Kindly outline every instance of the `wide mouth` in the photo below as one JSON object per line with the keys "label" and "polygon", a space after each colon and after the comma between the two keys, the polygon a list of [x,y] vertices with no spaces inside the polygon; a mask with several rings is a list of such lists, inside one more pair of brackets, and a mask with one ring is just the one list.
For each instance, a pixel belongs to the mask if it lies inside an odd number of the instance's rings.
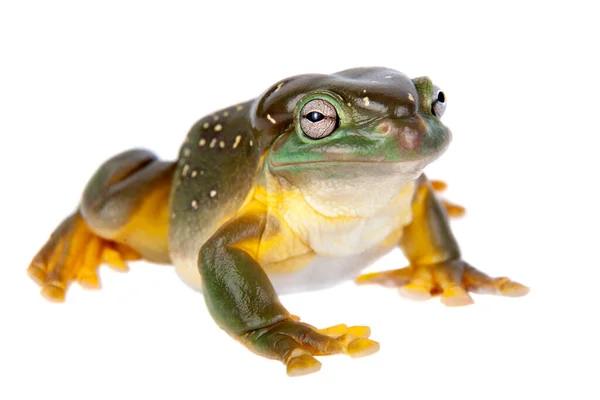
{"label": "wide mouth", "polygon": [[295,170],[294,167],[300,167],[304,168],[308,171],[317,169],[326,171],[329,169],[332,173],[339,172],[340,169],[353,170],[357,169],[369,175],[377,176],[378,175],[400,174],[405,175],[412,175],[420,172],[438,156],[433,155],[413,160],[392,161],[390,160],[317,160],[293,162],[277,163],[270,159],[269,166],[280,171],[285,170]]}
{"label": "wide mouth", "polygon": [[409,167],[428,164],[435,160],[440,154],[430,154],[428,155],[422,156],[410,159],[398,160],[386,160],[384,156],[372,159],[355,160],[344,158],[337,159],[335,158],[323,160],[309,160],[301,161],[279,162],[272,159],[269,160],[269,164],[274,167],[288,167],[302,165],[319,165],[323,164],[338,165],[384,165],[388,166]]}

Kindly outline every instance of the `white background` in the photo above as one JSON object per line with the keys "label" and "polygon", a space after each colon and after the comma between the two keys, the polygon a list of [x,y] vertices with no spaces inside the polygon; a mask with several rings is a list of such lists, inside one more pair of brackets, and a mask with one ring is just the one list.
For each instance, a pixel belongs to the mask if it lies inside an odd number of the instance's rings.
{"label": "white background", "polygon": [[[451,399],[522,399],[553,395],[564,398],[599,399],[599,321],[598,199],[595,192],[600,171],[598,113],[600,102],[597,13],[590,2],[475,2],[471,4],[400,1],[385,3],[372,0],[356,3],[294,1],[274,3],[190,2],[127,2],[3,1],[0,10],[1,249],[0,288],[0,398],[91,399],[161,398],[178,399],[230,398]],[[445,90],[449,104],[444,119],[455,136],[447,153],[427,170],[429,176],[449,181],[448,198],[468,207],[468,216],[453,225],[467,261],[494,276],[507,275],[533,288],[528,297],[515,299],[475,295],[476,305],[448,310],[436,298],[421,304],[400,297],[397,290],[346,284],[322,292],[285,296],[282,302],[309,323],[323,327],[340,323],[369,325],[382,348],[378,354],[356,361],[344,356],[324,357],[321,372],[301,378],[287,378],[283,364],[255,356],[218,329],[206,311],[201,295],[189,290],[169,267],[136,262],[127,275],[101,268],[102,290],[91,291],[72,285],[65,305],[48,304],[24,272],[30,260],[59,221],[72,211],[88,178],[105,159],[128,148],[142,146],[172,160],[190,125],[206,113],[259,95],[268,86],[288,76],[308,72],[332,73],[348,67],[384,65],[413,76],[428,75]],[[405,266],[399,250],[382,259],[371,269],[389,269]]]}

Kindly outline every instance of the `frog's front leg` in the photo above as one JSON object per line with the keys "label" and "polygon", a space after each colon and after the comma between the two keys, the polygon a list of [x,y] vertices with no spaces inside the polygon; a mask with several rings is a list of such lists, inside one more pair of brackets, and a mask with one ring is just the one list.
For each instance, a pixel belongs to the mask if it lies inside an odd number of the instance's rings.
{"label": "frog's front leg", "polygon": [[354,357],[365,356],[378,350],[379,344],[367,338],[371,331],[366,327],[348,327],[340,325],[320,330],[301,322],[287,311],[281,303],[267,275],[257,261],[255,251],[244,250],[250,246],[239,244],[251,242],[256,244],[255,248],[258,249],[260,237],[264,229],[266,217],[264,210],[251,204],[242,214],[222,227],[200,250],[199,267],[202,278],[203,291],[207,306],[212,316],[220,327],[254,352],[266,357],[279,360],[286,365],[288,375],[296,376],[318,371],[322,364],[313,356],[336,354],[347,354]]}
{"label": "frog's front leg", "polygon": [[423,174],[417,182],[417,186],[413,204],[413,220],[404,230],[400,245],[410,263],[408,267],[396,270],[368,274],[358,277],[358,283],[377,283],[389,286],[399,286],[404,294],[410,298],[423,300],[440,293],[443,304],[450,306],[460,306],[474,303],[468,292],[496,294],[515,297],[527,294],[529,289],[525,286],[505,278],[492,278],[479,271],[461,259],[460,251],[449,225],[447,212],[436,196],[430,181]]}

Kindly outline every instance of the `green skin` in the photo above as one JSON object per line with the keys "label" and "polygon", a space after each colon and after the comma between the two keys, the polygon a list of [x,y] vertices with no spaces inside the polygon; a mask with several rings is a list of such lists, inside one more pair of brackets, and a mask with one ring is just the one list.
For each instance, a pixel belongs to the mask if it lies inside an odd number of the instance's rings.
{"label": "green skin", "polygon": [[[262,237],[268,214],[239,212],[251,190],[265,181],[267,173],[283,178],[301,188],[316,180],[335,180],[338,187],[353,190],[353,183],[357,178],[375,182],[382,176],[392,177],[399,174],[418,187],[426,186],[425,195],[415,197],[414,202],[423,202],[423,214],[405,228],[401,246],[413,266],[431,260],[462,268],[459,249],[449,227],[447,217],[422,172],[423,168],[443,153],[450,141],[450,132],[431,110],[437,89],[428,78],[411,79],[394,70],[381,68],[357,68],[330,75],[302,75],[278,82],[256,99],[218,112],[199,121],[192,127],[182,148],[177,164],[159,162],[151,153],[135,150],[124,153],[107,162],[92,179],[84,194],[81,208],[83,216],[94,231],[106,237],[128,221],[132,212],[156,183],[172,175],[168,247],[159,251],[137,243],[135,248],[145,259],[173,263],[179,271],[199,269],[203,294],[210,313],[221,328],[259,354],[288,362],[293,350],[301,347],[315,354],[330,354],[340,351],[340,343],[318,333],[310,326],[293,320],[280,302],[267,273],[251,255],[235,245],[243,240]],[[299,125],[299,113],[305,103],[316,98],[325,99],[334,106],[339,117],[339,125],[331,135],[317,140],[307,137]],[[227,118],[214,119],[226,111]],[[422,251],[423,246],[428,249],[425,258]],[[214,128],[217,122],[221,125],[217,132]]]}

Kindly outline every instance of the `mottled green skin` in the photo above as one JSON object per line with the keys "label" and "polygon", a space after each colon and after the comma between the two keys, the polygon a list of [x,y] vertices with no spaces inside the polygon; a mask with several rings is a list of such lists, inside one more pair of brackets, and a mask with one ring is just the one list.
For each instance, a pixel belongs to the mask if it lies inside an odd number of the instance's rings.
{"label": "mottled green skin", "polygon": [[[312,173],[315,165],[326,162],[332,167],[329,173],[342,180],[363,172],[363,163],[407,165],[411,171],[403,173],[415,179],[424,167],[444,151],[450,140],[450,132],[431,112],[431,98],[434,88],[428,78],[412,80],[397,71],[381,68],[358,68],[331,75],[302,75],[277,82],[255,100],[217,112],[199,121],[191,130],[181,150],[179,163],[174,178],[171,202],[172,217],[169,236],[169,245],[173,263],[188,269],[199,268],[202,279],[202,289],[211,314],[223,329],[240,339],[245,334],[271,325],[287,318],[289,314],[281,305],[267,276],[259,264],[243,251],[231,246],[243,240],[260,236],[266,220],[262,215],[235,215],[256,183],[262,179],[259,166],[261,155],[267,152],[266,159],[271,172],[297,180],[302,185],[305,179],[327,179],[321,167]],[[336,106],[340,119],[340,126],[331,136],[318,140],[307,138],[298,127],[298,110],[312,98],[325,98]],[[191,178],[192,171],[202,175]],[[233,149],[236,139],[240,144]],[[222,128],[216,132],[216,123]]]}
{"label": "mottled green skin", "polygon": [[[171,203],[172,219],[169,229],[169,239],[172,259],[174,263],[185,262],[191,257],[196,260],[199,248],[214,232],[218,228],[217,224],[225,217],[231,215],[237,211],[253,185],[257,166],[262,149],[256,145],[256,137],[252,132],[248,115],[250,103],[244,103],[241,110],[237,110],[233,107],[229,109],[230,114],[227,118],[223,117],[224,109],[200,120],[192,127],[180,152],[178,165],[173,179]],[[241,136],[238,148],[232,149],[237,136]],[[218,133],[213,129],[219,124],[223,128]],[[203,139],[207,141],[201,147],[199,143]],[[205,123],[211,124],[207,129],[203,127]],[[198,174],[195,178],[190,178],[194,172]],[[214,121],[214,116],[219,116],[219,121]],[[197,202],[197,208],[192,207],[193,202]],[[226,145],[221,148],[221,141]]]}

